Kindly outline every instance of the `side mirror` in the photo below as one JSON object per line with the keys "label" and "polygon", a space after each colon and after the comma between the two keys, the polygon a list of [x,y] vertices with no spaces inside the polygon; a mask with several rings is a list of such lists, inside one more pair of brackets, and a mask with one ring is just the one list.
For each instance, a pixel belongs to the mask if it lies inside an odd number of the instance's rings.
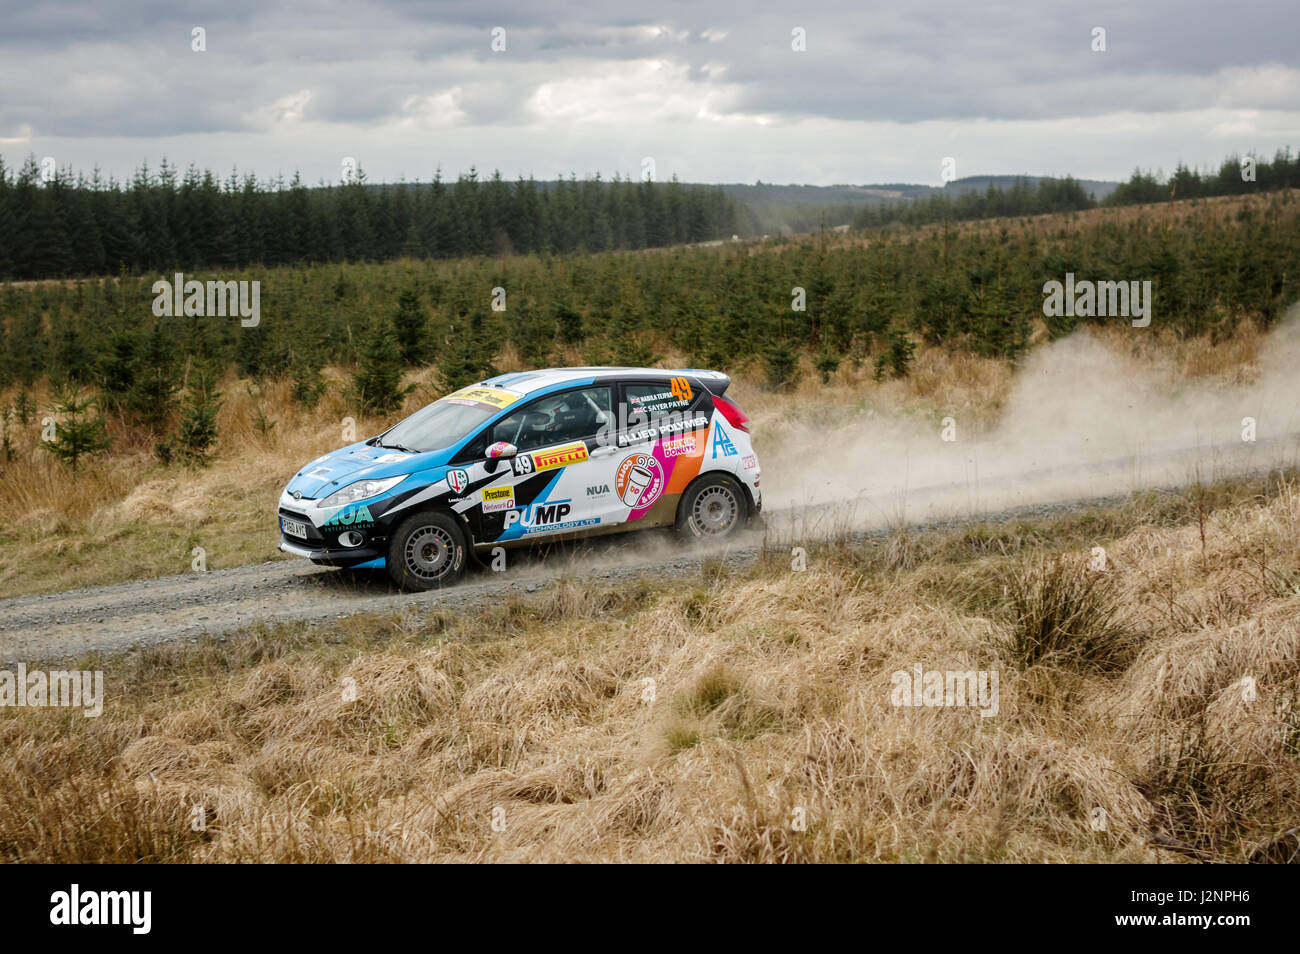
{"label": "side mirror", "polygon": [[496,470],[498,461],[515,457],[518,453],[518,448],[509,442],[499,441],[488,446],[485,453],[486,458],[485,468],[490,474]]}

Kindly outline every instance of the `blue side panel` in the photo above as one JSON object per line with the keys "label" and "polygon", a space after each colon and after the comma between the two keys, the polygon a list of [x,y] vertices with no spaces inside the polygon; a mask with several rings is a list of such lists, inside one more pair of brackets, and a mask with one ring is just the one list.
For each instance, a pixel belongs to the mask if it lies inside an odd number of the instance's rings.
{"label": "blue side panel", "polygon": [[386,565],[386,559],[382,557],[373,560],[358,564],[351,569],[383,569]]}
{"label": "blue side panel", "polygon": [[530,520],[535,505],[547,502],[550,494],[561,476],[567,468],[561,467],[556,470],[554,475],[535,499],[522,509],[521,520],[507,529],[498,537],[496,541],[506,541],[519,539],[525,535],[526,527],[524,521]]}

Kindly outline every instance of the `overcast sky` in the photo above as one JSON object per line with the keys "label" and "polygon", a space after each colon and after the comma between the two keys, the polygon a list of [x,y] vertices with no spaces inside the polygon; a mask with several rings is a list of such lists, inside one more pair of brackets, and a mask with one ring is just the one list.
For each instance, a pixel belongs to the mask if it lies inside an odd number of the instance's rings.
{"label": "overcast sky", "polygon": [[[976,3],[962,0],[873,3],[582,2],[411,2],[232,0],[204,5],[164,0],[0,2],[0,153],[11,167],[29,155],[125,177],[143,161],[288,175],[298,169],[309,182],[339,179],[346,156],[355,158],[373,181],[451,177],[470,167],[548,179],[566,173],[641,176],[645,157],[653,157],[655,177],[712,182],[939,182],[943,157],[954,157],[958,176],[992,173],[1070,174],[1090,178],[1125,178],[1134,167],[1215,166],[1228,153],[1300,146],[1300,1],[1284,0]],[[193,50],[195,28],[205,31],[206,52]],[[492,50],[494,27],[504,30],[504,51]],[[1093,51],[1097,27],[1105,29],[1105,52]],[[794,51],[796,30],[807,49]]]}

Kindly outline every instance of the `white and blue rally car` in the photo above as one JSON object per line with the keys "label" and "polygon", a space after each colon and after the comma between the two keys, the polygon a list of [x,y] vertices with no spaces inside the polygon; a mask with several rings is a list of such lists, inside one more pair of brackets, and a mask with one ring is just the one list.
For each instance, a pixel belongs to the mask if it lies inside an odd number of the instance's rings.
{"label": "white and blue rally car", "polygon": [[732,534],[761,510],[760,468],[750,442],[749,418],[724,395],[731,378],[714,371],[593,367],[553,369],[503,374],[449,394],[378,435],[315,459],[291,479],[280,499],[281,550],[334,566],[385,568],[399,587],[423,590],[445,585],[460,577],[468,552],[659,526],[674,526],[688,536],[718,539]]}

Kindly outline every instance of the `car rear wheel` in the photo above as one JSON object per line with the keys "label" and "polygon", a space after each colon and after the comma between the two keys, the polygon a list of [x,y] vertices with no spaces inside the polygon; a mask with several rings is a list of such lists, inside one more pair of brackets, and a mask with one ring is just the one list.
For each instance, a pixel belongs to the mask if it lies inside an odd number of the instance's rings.
{"label": "car rear wheel", "polygon": [[732,477],[722,474],[712,474],[699,479],[688,488],[679,505],[676,527],[683,535],[706,540],[718,540],[730,536],[743,526],[748,517],[748,500],[743,490]]}
{"label": "car rear wheel", "polygon": [[438,588],[455,582],[464,570],[467,545],[466,536],[460,524],[448,514],[439,512],[417,513],[403,521],[391,536],[386,564],[390,576],[398,586],[404,589],[421,591]]}

